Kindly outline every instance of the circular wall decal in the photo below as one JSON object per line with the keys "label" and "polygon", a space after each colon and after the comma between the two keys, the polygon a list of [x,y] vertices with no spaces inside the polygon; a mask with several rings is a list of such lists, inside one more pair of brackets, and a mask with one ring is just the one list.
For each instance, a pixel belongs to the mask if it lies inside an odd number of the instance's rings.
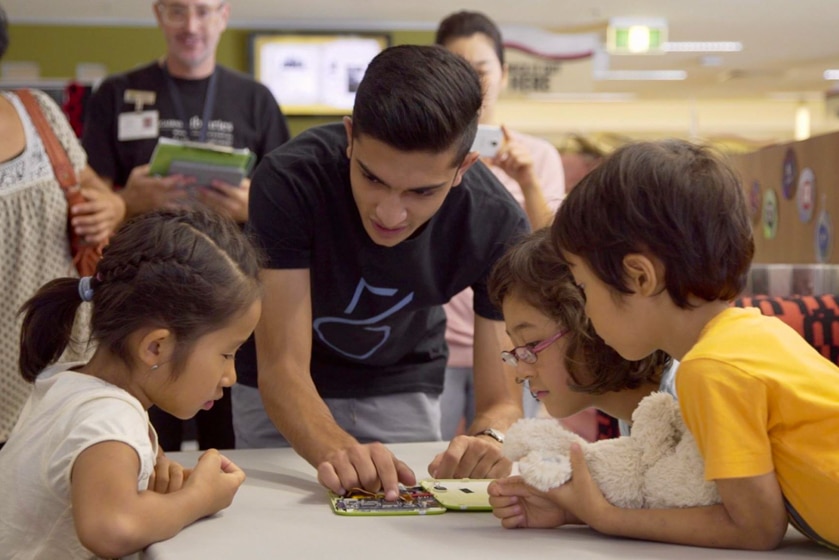
{"label": "circular wall decal", "polygon": [[783,161],[782,174],[782,192],[785,199],[790,199],[794,196],[796,189],[798,170],[797,158],[795,152],[792,148],[788,148]]}
{"label": "circular wall decal", "polygon": [[779,216],[778,211],[778,203],[776,194],[773,189],[768,189],[764,192],[763,199],[763,207],[762,211],[763,227],[763,234],[766,239],[774,239],[777,233]]}
{"label": "circular wall decal", "polygon": [[816,179],[812,169],[808,167],[803,169],[800,174],[796,195],[796,202],[800,221],[806,223],[812,219],[816,202]]}
{"label": "circular wall decal", "polygon": [[819,214],[815,229],[815,251],[816,261],[820,263],[825,263],[829,261],[832,249],[832,222],[829,214],[827,210],[823,209]]}

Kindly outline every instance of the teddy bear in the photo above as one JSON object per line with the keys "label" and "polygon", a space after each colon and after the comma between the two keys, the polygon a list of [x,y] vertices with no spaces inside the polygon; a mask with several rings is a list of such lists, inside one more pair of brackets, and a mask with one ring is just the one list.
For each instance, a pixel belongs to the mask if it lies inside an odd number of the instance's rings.
{"label": "teddy bear", "polygon": [[608,501],[622,508],[671,508],[709,505],[721,502],[715,483],[704,480],[704,463],[695,440],[683,422],[677,401],[670,394],[657,392],[643,398],[633,413],[631,435],[591,443],[564,428],[554,419],[521,419],[508,430],[503,447],[504,454],[513,461],[518,461],[519,472],[526,483],[543,492],[559,486],[571,479],[570,445],[579,442],[593,478]]}

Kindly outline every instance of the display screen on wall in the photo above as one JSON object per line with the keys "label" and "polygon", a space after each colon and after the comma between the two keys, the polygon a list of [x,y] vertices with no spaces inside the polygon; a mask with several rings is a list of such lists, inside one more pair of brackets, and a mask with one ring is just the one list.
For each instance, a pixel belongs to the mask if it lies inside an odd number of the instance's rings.
{"label": "display screen on wall", "polygon": [[252,69],[255,78],[266,85],[272,92],[286,115],[343,115],[351,112],[357,88],[370,61],[382,50],[389,46],[390,38],[384,34],[317,33],[296,34],[273,32],[267,33],[259,32],[251,35]]}

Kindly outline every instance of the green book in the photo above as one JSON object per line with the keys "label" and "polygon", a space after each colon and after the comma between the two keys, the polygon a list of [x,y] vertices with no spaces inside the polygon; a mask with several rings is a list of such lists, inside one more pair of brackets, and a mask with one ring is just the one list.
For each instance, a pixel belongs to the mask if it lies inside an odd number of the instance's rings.
{"label": "green book", "polygon": [[200,142],[184,141],[160,137],[150,160],[150,174],[160,176],[179,174],[194,178],[197,185],[210,185],[214,179],[238,186],[244,178],[248,176],[254,166],[256,158],[254,153],[246,148],[238,149]]}

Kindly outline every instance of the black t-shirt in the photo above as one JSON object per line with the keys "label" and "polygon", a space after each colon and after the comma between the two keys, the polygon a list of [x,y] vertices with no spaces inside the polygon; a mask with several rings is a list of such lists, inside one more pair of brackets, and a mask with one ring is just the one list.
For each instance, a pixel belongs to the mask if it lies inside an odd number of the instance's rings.
{"label": "black t-shirt", "polygon": [[[257,168],[251,184],[249,229],[268,256],[268,269],[310,269],[313,319],[311,373],[321,397],[361,397],[414,391],[439,394],[448,353],[444,338],[445,318],[441,305],[469,285],[475,289],[475,313],[499,321],[500,313],[488,299],[486,280],[492,266],[509,245],[528,230],[527,220],[519,205],[486,167],[479,163],[466,172],[460,185],[452,189],[440,209],[417,234],[393,247],[377,246],[365,232],[351,191],[345,129],[340,123],[313,128],[269,154]],[[256,387],[256,353],[251,340],[237,354],[236,364],[239,382]]]}
{"label": "black t-shirt", "polygon": [[[115,185],[124,186],[133,167],[149,163],[158,138],[118,140],[119,114],[135,112],[135,102],[125,100],[125,90],[154,91],[156,96],[154,103],[144,105],[142,111],[153,110],[159,113],[159,136],[185,140],[199,140],[207,90],[210,79],[188,80],[173,78],[183,104],[184,114],[189,122],[183,123],[172,101],[164,72],[157,62],[135,70],[107,78],[90,98],[87,108],[82,140],[91,167],[100,175],[111,179]],[[237,148],[250,148],[259,159],[290,138],[287,125],[277,102],[268,88],[244,74],[216,65],[215,100],[205,140],[218,145]]]}

